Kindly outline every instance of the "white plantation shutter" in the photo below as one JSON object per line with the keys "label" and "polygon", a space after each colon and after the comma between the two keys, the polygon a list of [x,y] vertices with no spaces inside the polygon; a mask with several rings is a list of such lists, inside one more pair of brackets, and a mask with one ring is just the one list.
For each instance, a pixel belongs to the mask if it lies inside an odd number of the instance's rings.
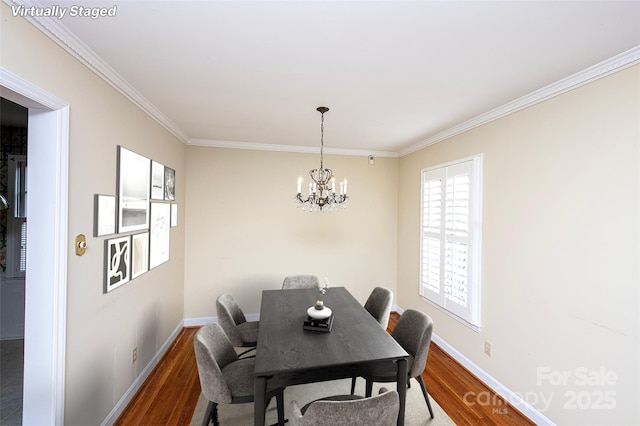
{"label": "white plantation shutter", "polygon": [[422,174],[422,200],[421,279],[420,294],[447,311],[475,326],[479,326],[480,246],[480,221],[481,155],[462,161],[424,170]]}
{"label": "white plantation shutter", "polygon": [[7,237],[6,262],[6,278],[24,278],[26,270],[26,247],[27,225],[27,160],[25,155],[9,155],[8,160],[8,200],[9,208],[7,214]]}

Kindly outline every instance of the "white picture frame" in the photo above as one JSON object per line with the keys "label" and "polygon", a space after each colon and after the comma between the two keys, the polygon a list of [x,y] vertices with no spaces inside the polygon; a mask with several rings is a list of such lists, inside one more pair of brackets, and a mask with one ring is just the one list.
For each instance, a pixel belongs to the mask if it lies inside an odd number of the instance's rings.
{"label": "white picture frame", "polygon": [[164,200],[164,194],[165,174],[164,165],[155,161],[152,161],[151,166],[151,189],[150,198],[153,200]]}
{"label": "white picture frame", "polygon": [[143,274],[149,270],[149,232],[146,232],[132,235],[131,256],[132,256],[131,265],[132,270],[131,274],[131,278],[134,279]]}
{"label": "white picture frame", "polygon": [[171,206],[171,224],[170,222],[171,227],[176,227],[178,224],[178,206],[176,203],[172,203]]}
{"label": "white picture frame", "polygon": [[116,197],[111,195],[94,194],[94,236],[96,237],[114,234],[116,233]]}
{"label": "white picture frame", "polygon": [[175,170],[166,166],[164,168],[165,181],[164,184],[164,195],[165,193],[164,200],[167,201],[175,201]]}
{"label": "white picture frame", "polygon": [[131,277],[130,254],[130,235],[110,239],[105,241],[106,246],[105,253],[105,278],[104,293],[108,293],[130,281]]}
{"label": "white picture frame", "polygon": [[149,248],[150,259],[149,262],[149,268],[152,269],[169,260],[170,256],[170,204],[166,203],[157,203],[153,202],[151,205],[151,212],[149,236],[150,243]]}
{"label": "white picture frame", "polygon": [[118,225],[119,233],[148,229],[149,227],[149,203],[150,181],[150,160],[145,157],[127,149],[119,145],[118,158]]}

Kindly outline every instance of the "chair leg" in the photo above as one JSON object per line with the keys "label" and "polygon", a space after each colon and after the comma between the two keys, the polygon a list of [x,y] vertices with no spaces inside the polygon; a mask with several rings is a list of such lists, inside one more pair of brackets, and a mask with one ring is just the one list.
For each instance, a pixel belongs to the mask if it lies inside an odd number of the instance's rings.
{"label": "chair leg", "polygon": [[208,426],[212,421],[214,425],[214,426],[218,426],[219,425],[217,415],[217,403],[209,401],[205,414],[203,421],[202,426]]}
{"label": "chair leg", "polygon": [[356,382],[357,377],[352,377],[352,380],[350,394],[353,395],[354,395],[355,390]]}
{"label": "chair leg", "polygon": [[366,378],[366,383],[365,396],[367,397],[371,397],[372,393],[373,383],[371,380],[367,379]]}
{"label": "chair leg", "polygon": [[416,378],[418,381],[421,387],[423,395],[427,404],[429,410],[430,416],[433,420],[434,414],[431,406],[426,386],[422,377],[422,375],[418,375]]}
{"label": "chair leg", "polygon": [[285,418],[284,409],[284,398],[283,394],[284,392],[284,388],[280,388],[277,393],[276,395],[277,409],[278,421],[278,425],[282,425],[286,422]]}

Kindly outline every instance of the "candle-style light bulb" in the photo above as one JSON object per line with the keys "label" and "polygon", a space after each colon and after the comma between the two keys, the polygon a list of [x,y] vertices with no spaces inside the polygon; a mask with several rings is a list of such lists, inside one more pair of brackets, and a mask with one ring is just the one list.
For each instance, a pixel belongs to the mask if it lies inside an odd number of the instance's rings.
{"label": "candle-style light bulb", "polygon": [[297,193],[300,194],[301,192],[302,181],[303,181],[302,177],[299,177],[297,181]]}

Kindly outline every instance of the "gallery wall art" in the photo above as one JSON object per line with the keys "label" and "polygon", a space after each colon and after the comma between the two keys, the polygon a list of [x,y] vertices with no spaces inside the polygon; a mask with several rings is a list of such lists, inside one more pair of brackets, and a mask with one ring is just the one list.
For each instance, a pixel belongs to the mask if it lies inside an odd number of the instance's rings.
{"label": "gallery wall art", "polygon": [[120,146],[118,158],[119,206],[118,222],[119,224],[119,233],[147,229],[149,226],[149,204],[150,182],[150,160],[143,156]]}
{"label": "gallery wall art", "polygon": [[151,172],[151,200],[164,200],[165,192],[165,166],[155,161],[152,161]]}
{"label": "gallery wall art", "polygon": [[116,233],[116,196],[96,194],[94,204],[94,236],[102,236]]}
{"label": "gallery wall art", "polygon": [[107,293],[130,281],[131,277],[130,256],[130,236],[124,236],[111,239],[106,241],[105,280],[105,287],[104,292]]}
{"label": "gallery wall art", "polygon": [[105,272],[104,293],[108,293],[154,268],[170,260],[170,228],[178,225],[178,204],[170,201],[176,201],[175,186],[175,170],[126,148],[118,145],[117,176],[117,195],[94,194],[94,237],[114,235],[105,242]]}
{"label": "gallery wall art", "polygon": [[131,278],[133,279],[141,275],[149,270],[149,232],[132,235],[132,259],[131,263],[132,267],[132,271]]}

